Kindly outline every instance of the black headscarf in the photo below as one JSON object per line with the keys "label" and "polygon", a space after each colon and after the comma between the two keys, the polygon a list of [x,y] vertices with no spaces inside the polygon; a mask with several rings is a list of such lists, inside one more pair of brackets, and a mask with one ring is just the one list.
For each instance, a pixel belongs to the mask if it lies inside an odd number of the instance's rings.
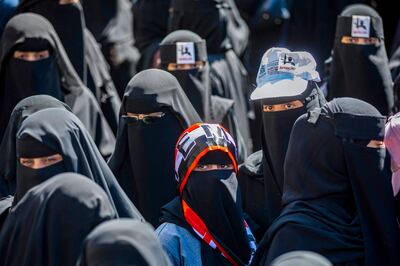
{"label": "black headscarf", "polygon": [[375,107],[363,101],[351,98],[339,98],[300,117],[295,123],[290,140],[285,163],[285,179],[282,200],[284,209],[268,230],[259,248],[256,263],[260,262],[267,265],[278,256],[291,250],[307,250],[316,252],[328,258],[333,264],[378,265],[399,265],[400,234],[396,218],[393,194],[391,186],[391,171],[385,149],[366,147],[370,140],[384,140],[385,119]]}
{"label": "black headscarf", "polygon": [[[211,90],[209,76],[209,67],[207,59],[207,53],[205,40],[201,39],[198,35],[192,32],[184,30],[180,30],[171,33],[164,38],[160,44],[160,50],[161,68],[167,71],[168,64],[172,63],[177,64],[180,59],[177,55],[179,55],[178,49],[185,48],[185,45],[179,45],[180,42],[184,42],[193,47],[193,54],[190,55],[195,62],[200,61],[204,63],[204,67],[200,69],[184,70],[180,70],[168,71],[177,78],[184,91],[197,112],[205,121],[209,121],[211,117]],[[192,52],[188,50],[188,54]]]}
{"label": "black headscarf", "polygon": [[[247,144],[242,135],[242,125],[238,123],[234,109],[235,101],[216,95],[211,95],[210,67],[207,58],[207,53],[205,40],[201,39],[197,34],[186,30],[179,30],[169,34],[160,44],[160,51],[161,67],[167,71],[168,63],[180,63],[182,59],[176,54],[180,53],[179,49],[189,49],[193,46],[193,59],[204,63],[204,67],[188,70],[178,70],[170,71],[178,80],[192,104],[204,122],[221,124],[233,135],[238,146],[240,160],[243,160],[247,154]],[[192,53],[188,50],[187,52]]]}
{"label": "black headscarf", "polygon": [[83,241],[93,228],[104,221],[116,218],[116,214],[111,203],[101,187],[81,175],[70,173],[63,173],[34,188],[12,209],[0,234],[0,254],[1,258],[0,265],[14,266],[65,265],[75,265],[82,247]]}
{"label": "black headscarf", "polygon": [[134,220],[124,219],[119,219],[106,222],[96,227],[86,238],[83,245],[83,250],[77,265],[84,266],[98,266],[105,265],[128,266],[136,265],[147,266],[169,266],[171,264],[154,233],[154,229],[148,224]]}
{"label": "black headscarf", "polygon": [[[171,12],[170,17],[169,32],[181,29],[189,30],[197,34],[202,38],[206,40],[208,56],[208,60],[210,64],[210,75],[212,94],[234,100],[233,110],[236,121],[239,126],[240,134],[245,147],[239,154],[242,160],[247,157],[251,150],[251,142],[247,114],[248,110],[247,91],[247,73],[243,65],[231,47],[228,34],[229,8],[229,4],[222,0],[207,0],[203,1],[185,0],[173,0],[171,3]],[[236,140],[238,138],[235,133]]]}
{"label": "black headscarf", "polygon": [[[392,81],[389,69],[387,55],[384,42],[384,37],[382,20],[378,13],[370,7],[360,4],[350,6],[345,9],[338,18],[337,22],[336,33],[332,55],[332,61],[330,69],[330,79],[328,85],[328,98],[331,99],[337,97],[354,97],[365,101],[375,106],[382,114],[386,115],[391,113],[393,105],[393,98]],[[352,26],[357,18],[353,16],[367,16],[370,20],[370,25],[369,37],[379,39],[380,45],[365,45],[345,44],[341,43],[342,36],[347,36],[352,37]]]}
{"label": "black headscarf", "polygon": [[[50,178],[52,174],[63,172],[75,172],[83,175],[94,181],[103,188],[110,200],[114,209],[119,217],[124,217],[141,218],[140,214],[123,191],[109,168],[95,146],[92,140],[80,121],[72,114],[66,110],[50,108],[36,112],[23,121],[19,131],[17,133],[17,140],[16,144],[17,158],[24,157],[32,158],[39,157],[43,154],[56,153],[62,155],[63,161],[52,166],[35,171],[17,163],[17,174],[16,178],[17,182],[15,202],[18,202],[26,190],[31,185],[36,185],[31,182],[42,182],[44,178]],[[31,180],[30,178],[38,177],[37,181]],[[37,175],[38,172],[45,172],[41,175]],[[19,187],[20,183],[25,185]],[[25,183],[29,180],[30,184]]]}
{"label": "black headscarf", "polygon": [[168,30],[167,25],[168,25],[170,4],[171,0],[138,0],[133,4],[134,24],[135,46],[139,49],[141,56],[140,62],[137,70],[144,70],[153,67],[154,56],[158,50],[158,46],[161,41],[167,34]]}
{"label": "black headscarf", "polygon": [[16,135],[23,121],[29,116],[37,111],[49,108],[57,108],[64,109],[71,111],[69,107],[64,103],[48,95],[37,95],[35,96],[31,96],[24,99],[17,104],[12,113],[2,141],[0,146],[0,150],[4,151],[0,154],[0,198],[10,195],[14,195],[16,183],[15,184],[16,168]]}
{"label": "black headscarf", "polygon": [[[307,89],[302,97],[297,99],[303,103],[303,107],[290,110],[275,112],[262,112],[262,121],[263,119],[262,134],[263,164],[264,186],[265,199],[267,214],[267,221],[265,221],[267,226],[278,216],[281,210],[281,201],[284,178],[283,168],[291,131],[294,123],[300,116],[317,107],[321,107],[325,102],[325,98],[315,82],[310,81]],[[277,104],[279,100],[270,100],[264,99],[261,104]]]}
{"label": "black headscarf", "polygon": [[[80,3],[73,3],[61,5],[58,0],[22,0],[17,10],[19,13],[30,12],[39,14],[46,18],[52,24],[60,39],[73,66],[81,79],[84,83],[92,92],[101,106],[104,113],[112,129],[116,131],[117,124],[118,108],[120,100],[113,83],[109,71],[109,67],[95,39],[92,34],[86,27],[83,9]],[[104,103],[110,103],[107,109],[104,105]]]}
{"label": "black headscarf", "polygon": [[[173,157],[175,144],[182,131],[189,126],[201,120],[175,78],[167,72],[155,69],[150,69],[138,73],[127,86],[120,112],[120,122],[118,131],[116,148],[109,162],[110,167],[121,186],[146,219],[154,226],[158,226],[161,213],[159,209],[176,195],[176,186],[173,169]],[[164,116],[148,123],[144,120],[140,121],[127,116],[128,112],[136,114],[159,112],[165,112]]]}
{"label": "black headscarf", "polygon": [[[99,106],[91,92],[87,89],[79,78],[70,62],[58,37],[51,24],[44,18],[38,15],[29,13],[18,15],[12,18],[7,25],[2,36],[0,54],[0,124],[0,137],[2,137],[6,128],[11,113],[16,104],[21,100],[26,97],[44,92],[49,92],[53,95],[52,91],[55,87],[48,87],[54,84],[60,84],[62,93],[62,99],[79,118],[86,127],[100,150],[103,156],[108,156],[111,154],[115,140],[114,136],[101,111]],[[48,82],[42,80],[40,91],[29,91],[28,88],[34,88],[30,85],[24,87],[22,91],[16,90],[17,86],[11,86],[10,81],[15,74],[8,73],[17,70],[8,68],[9,63],[12,58],[13,53],[19,44],[25,46],[30,43],[32,49],[42,47],[43,43],[46,43],[50,49],[52,61],[22,62],[23,63],[40,63],[43,71],[38,73],[33,69],[39,77],[49,68],[53,70],[55,65],[58,70],[58,74],[51,76],[47,76]],[[30,73],[25,73],[20,76],[20,82],[25,82],[24,79]],[[44,66],[43,62],[48,62],[48,66]],[[36,80],[36,75],[30,75],[35,78],[32,82]],[[13,79],[14,83],[19,81]]]}
{"label": "black headscarf", "polygon": [[80,77],[86,84],[87,80],[87,67],[85,63],[84,34],[85,22],[82,7],[80,3],[60,5],[58,0],[22,0],[18,8],[18,12],[30,12],[39,14],[48,19],[53,26],[59,37],[74,68]]}
{"label": "black headscarf", "polygon": [[121,98],[125,88],[131,77],[135,74],[137,62],[140,56],[138,50],[133,46],[134,42],[133,29],[133,20],[130,1],[126,0],[101,1],[95,0],[84,0],[82,6],[84,11],[87,28],[92,32],[94,37],[101,45],[101,49],[110,67],[110,73]]}
{"label": "black headscarf", "polygon": [[[233,138],[220,126],[211,124],[196,124],[183,133],[177,143],[175,155],[175,171],[178,182],[179,196],[163,208],[164,214],[162,221],[176,224],[185,228],[200,240],[201,246],[201,257],[203,264],[212,265],[227,265],[235,263],[239,265],[246,265],[251,259],[254,246],[250,245],[249,232],[242,213],[240,192],[236,177],[237,167],[236,163],[237,153]],[[199,164],[218,164],[222,165],[233,164],[234,170],[192,171]],[[222,247],[223,251],[211,247],[206,237],[202,240],[200,236],[208,233],[212,235],[211,241],[217,246]],[[205,227],[199,226],[204,223]]]}
{"label": "black headscarf", "polygon": [[247,26],[241,17],[234,1],[228,0],[209,0],[205,1],[185,0],[172,0],[171,4],[170,25],[170,30],[183,29],[187,29],[195,32],[207,41],[207,49],[210,54],[218,54],[232,48],[236,48],[235,52],[240,55],[246,48],[248,39],[249,31]]}

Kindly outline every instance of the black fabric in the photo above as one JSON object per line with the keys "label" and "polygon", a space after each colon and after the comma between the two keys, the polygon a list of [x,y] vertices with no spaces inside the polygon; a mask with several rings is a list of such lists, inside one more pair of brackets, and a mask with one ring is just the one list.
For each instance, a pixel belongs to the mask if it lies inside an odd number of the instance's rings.
{"label": "black fabric", "polygon": [[[141,219],[141,215],[130,201],[123,191],[106,163],[98,151],[88,133],[84,128],[81,122],[72,114],[66,110],[50,108],[36,112],[23,121],[21,126],[17,134],[17,151],[19,151],[18,146],[24,142],[27,138],[34,139],[42,145],[55,151],[63,157],[63,168],[56,169],[82,174],[97,183],[106,193],[115,211],[119,217],[129,217]],[[19,176],[17,170],[17,191],[19,190],[18,186],[21,178],[28,178],[25,176]],[[21,157],[17,152],[17,158]],[[21,199],[15,199],[16,202]],[[44,167],[43,171],[47,171]],[[29,175],[34,173],[27,173]]]}
{"label": "black fabric", "polygon": [[9,196],[5,197],[0,197],[0,232],[2,228],[4,223],[5,223],[6,219],[7,218],[12,206],[13,198],[12,196]]}
{"label": "black fabric", "polygon": [[[336,33],[332,54],[332,61],[330,69],[330,78],[328,84],[328,99],[332,99],[336,97],[354,97],[365,101],[375,106],[382,114],[387,115],[392,112],[393,104],[393,96],[392,81],[389,69],[388,62],[383,35],[382,19],[376,11],[369,7],[364,5],[351,5],[344,10],[338,18]],[[371,17],[371,29],[372,37],[377,37],[380,41],[380,45],[366,45],[344,44],[340,42],[343,36],[351,36],[352,15],[362,15]]]}
{"label": "black fabric", "polygon": [[131,11],[131,5],[130,1],[126,0],[100,1],[96,0],[84,0],[82,6],[84,11],[87,28],[92,32],[97,42],[101,44],[102,51],[110,67],[110,73],[120,97],[122,97],[125,88],[131,78],[136,72],[136,66],[140,56],[138,50],[133,46],[134,42],[133,29],[133,19]]}
{"label": "black fabric", "polygon": [[264,193],[265,189],[264,187],[263,164],[263,151],[259,150],[248,157],[243,164],[239,166],[238,175],[237,177],[239,185],[241,191],[243,208],[247,215],[246,220],[254,235],[257,240],[261,240],[264,235],[265,231],[269,224],[268,223],[267,212]]}
{"label": "black fabric", "polygon": [[60,5],[58,1],[50,0],[23,0],[18,7],[18,13],[29,12],[40,14],[51,22],[61,41],[74,68],[83,82],[92,92],[96,98],[100,105],[106,99],[115,102],[112,108],[102,108],[104,114],[112,129],[116,132],[117,126],[118,107],[120,101],[110,75],[109,71],[109,67],[95,39],[86,27],[83,9],[80,3],[76,3]]}
{"label": "black fabric", "polygon": [[164,252],[157,238],[151,225],[138,221],[126,219],[119,219],[105,222],[96,227],[86,238],[83,245],[83,250],[77,265],[86,266],[105,266],[109,265],[128,266],[134,265],[153,266],[169,266],[171,264],[167,256]]}
{"label": "black fabric", "polygon": [[[202,38],[206,40],[207,45],[208,59],[210,66],[210,75],[212,94],[222,97],[234,100],[233,112],[237,124],[241,126],[237,129],[238,133],[231,131],[238,143],[238,145],[240,141],[244,144],[239,146],[240,161],[243,161],[251,151],[252,147],[250,136],[249,125],[247,115],[248,111],[247,88],[247,73],[243,65],[229,44],[229,38],[227,34],[227,26],[229,9],[229,5],[223,1],[216,1],[212,0],[202,1],[196,1],[192,0],[188,1],[178,0],[171,1],[171,11],[169,27],[169,32],[181,29],[189,30],[197,34]],[[207,16],[207,20],[203,19]]]}
{"label": "black fabric", "polygon": [[160,44],[160,51],[161,67],[167,71],[168,63],[177,63],[176,54],[177,56],[177,42],[190,42],[194,43],[195,60],[204,62],[205,65],[201,68],[197,68],[189,70],[176,70],[170,71],[177,79],[194,107],[204,122],[221,124],[233,134],[239,150],[239,160],[242,161],[247,154],[247,144],[242,135],[241,125],[239,124],[234,111],[234,103],[232,100],[212,94],[210,72],[210,66],[207,60],[207,54],[205,41],[201,37],[194,33],[186,30],[179,30],[173,32],[166,36]]}
{"label": "black fabric", "polygon": [[[315,82],[310,82],[303,98],[297,99],[303,103],[303,107],[291,110],[275,112],[262,112],[263,125],[262,128],[262,154],[258,153],[252,155],[254,161],[258,162],[258,167],[251,167],[252,161],[246,162],[239,172],[239,178],[241,186],[243,186],[244,210],[248,215],[254,219],[259,227],[257,231],[257,238],[264,234],[271,223],[280,214],[282,207],[281,200],[284,181],[284,163],[289,140],[293,125],[297,118],[305,113],[323,105],[326,101],[322,93]],[[260,107],[264,104],[279,104],[276,100],[265,99],[260,101],[262,103]],[[263,206],[259,208],[253,207],[254,204]],[[263,201],[261,202],[254,202],[254,198]],[[246,193],[258,193],[257,195]],[[262,175],[260,180],[258,175]],[[259,181],[256,182],[255,178]]]}
{"label": "black fabric", "polygon": [[16,135],[21,125],[22,121],[26,119],[31,114],[43,109],[50,108],[59,108],[71,111],[67,105],[50,96],[45,95],[29,96],[18,103],[11,114],[10,119],[0,146],[0,150],[4,151],[0,154],[0,198],[10,195],[14,195],[16,183],[15,179],[16,173]]}
{"label": "black fabric", "polygon": [[138,0],[133,4],[134,24],[135,46],[139,49],[141,56],[138,67],[138,70],[143,70],[157,66],[154,65],[154,58],[158,50],[158,45],[163,38],[167,35],[168,31],[169,9],[171,0]]}
{"label": "black fabric", "polygon": [[[279,217],[274,221],[261,243],[256,255],[255,263],[268,265],[277,256],[292,250],[307,250],[316,252],[324,256],[336,265],[399,265],[398,250],[400,246],[400,234],[396,218],[394,200],[391,185],[391,174],[385,149],[365,147],[369,140],[383,140],[383,136],[377,129],[384,128],[385,117],[381,116],[378,110],[368,103],[353,98],[338,98],[328,103],[320,109],[315,109],[297,120],[294,126],[290,140],[284,168],[285,179],[282,200],[284,208]],[[343,116],[351,116],[354,123],[347,123]],[[362,128],[358,127],[358,122],[362,122]]]}
{"label": "black fabric", "polygon": [[26,194],[28,190],[35,186],[40,184],[54,176],[61,173],[67,172],[66,168],[63,161],[61,161],[46,167],[38,169],[34,169],[23,165],[20,161],[21,158],[36,158],[45,157],[57,154],[57,151],[47,147],[29,136],[22,139],[18,139],[16,143],[17,156],[16,181],[16,190],[14,198],[14,205]]}
{"label": "black fabric", "polygon": [[60,5],[58,1],[48,0],[22,0],[18,8],[18,12],[30,12],[39,14],[48,19],[53,26],[59,37],[72,64],[81,79],[86,85],[87,79],[87,67],[85,63],[84,35],[85,23],[82,7],[79,3]]}
{"label": "black fabric", "polygon": [[[220,164],[224,165],[231,164],[235,167],[237,155],[236,147],[231,136],[218,125],[203,124],[184,133],[177,144],[175,158],[175,171],[180,195],[164,207],[162,221],[176,224],[185,228],[200,240],[202,259],[203,264],[212,265],[227,265],[228,260],[223,257],[220,252],[214,249],[202,240],[186,220],[182,211],[182,200],[190,207],[204,223],[213,237],[232,258],[239,265],[245,265],[250,261],[251,251],[247,234],[244,224],[240,192],[235,170],[190,171],[199,164]],[[209,147],[225,147],[227,151],[213,150]],[[228,152],[234,157],[229,157]]]}
{"label": "black fabric", "polygon": [[[216,0],[198,1],[192,0],[188,1],[182,0],[171,0],[171,11],[169,25],[170,29],[189,29],[198,34],[207,41],[207,49],[209,54],[217,54],[233,48],[238,55],[242,54],[247,45],[249,30],[245,22],[241,17],[234,1],[228,0]],[[204,17],[208,18],[206,21]]]}
{"label": "black fabric", "polygon": [[87,44],[85,48],[86,54],[86,60],[90,74],[88,77],[92,83],[91,87],[95,88],[95,96],[100,105],[101,108],[107,121],[114,133],[116,133],[118,125],[118,112],[121,102],[117,91],[112,80],[109,72],[109,68],[107,63],[101,52],[100,48],[98,44],[91,33],[86,28],[85,33],[86,42]]}
{"label": "black fabric", "polygon": [[[241,207],[241,197],[235,173],[230,170],[215,170],[207,172],[192,172],[184,189],[182,197],[177,197],[162,208],[163,215],[161,221],[175,224],[185,228],[195,236],[201,242],[201,254],[203,264],[210,265],[231,265],[226,259],[221,256],[221,253],[213,249],[207,244],[195,233],[190,225],[185,220],[180,199],[183,198],[188,204],[198,215],[202,219],[213,236],[239,265],[246,265],[250,258],[250,252],[249,241],[243,224],[244,218]],[[217,153],[216,157],[221,161],[227,163],[231,163],[229,157],[225,154],[220,154],[219,152],[209,152],[203,158],[207,159],[207,156]],[[213,206],[213,208],[207,208],[207,206]],[[210,163],[214,160],[207,160]]]}
{"label": "black fabric", "polygon": [[[133,78],[127,86],[120,112],[120,120],[117,138],[117,146],[108,164],[124,190],[146,219],[154,226],[159,226],[160,208],[176,195],[176,186],[173,169],[173,160],[175,144],[182,131],[194,123],[202,122],[184,93],[176,79],[170,73],[160,70],[152,69],[140,72]],[[136,114],[159,112],[165,112],[164,116],[148,123],[127,116],[128,112]]]}
{"label": "black fabric", "polygon": [[72,173],[63,173],[30,190],[22,200],[11,211],[0,233],[0,254],[1,258],[0,265],[14,266],[65,265],[75,265],[82,247],[83,241],[93,228],[104,221],[116,218],[116,214],[107,196],[100,187],[85,177]]}
{"label": "black fabric", "polygon": [[[249,242],[243,222],[244,220],[241,205],[240,191],[235,173],[231,170],[215,170],[213,171],[199,172],[193,171],[190,175],[188,182],[183,191],[182,197],[187,203],[202,219],[214,237],[229,253],[234,255],[236,261],[240,261],[244,266],[249,261],[251,253],[250,251]],[[226,157],[226,163],[229,163],[230,159],[226,154],[221,154]],[[207,261],[206,258],[202,259],[203,261]],[[213,206],[211,209],[209,206]]]}
{"label": "black fabric", "polygon": [[[1,101],[0,108],[0,137],[3,137],[4,132],[13,109],[18,102],[24,98],[29,96],[46,92],[51,92],[51,95],[58,95],[56,88],[52,85],[60,83],[64,102],[69,105],[75,115],[76,114],[89,131],[92,137],[99,148],[103,156],[107,157],[111,154],[115,140],[112,132],[104,117],[96,100],[89,90],[85,87],[79,78],[70,62],[58,37],[51,24],[44,18],[38,15],[29,13],[18,15],[10,20],[5,29],[2,37],[0,53],[0,97]],[[48,67],[42,66],[42,69],[52,69],[56,66],[58,70],[59,81],[54,78],[58,75],[52,76],[47,75],[46,72],[36,72],[43,81],[43,75],[52,80],[41,82],[40,91],[28,91],[26,87],[16,90],[20,86],[9,86],[12,80],[15,82],[19,80],[12,79],[13,75],[9,75],[8,63],[13,60],[12,55],[17,45],[22,45],[24,50],[28,50],[27,44],[32,45],[32,49],[38,49],[44,42],[50,45],[53,55],[49,60],[33,62],[42,64],[48,61]],[[29,76],[27,72],[22,77]],[[45,87],[46,84],[53,87]],[[31,88],[33,84],[27,87]]]}
{"label": "black fabric", "polygon": [[180,70],[168,71],[176,77],[196,111],[204,121],[208,122],[212,119],[211,100],[211,84],[209,78],[209,66],[207,62],[207,51],[205,45],[205,41],[196,34],[189,31],[179,30],[167,35],[160,44],[160,51],[161,67],[166,71],[168,67],[168,64],[172,63],[177,64],[177,42],[192,42],[194,45],[194,53],[195,61],[200,61],[205,63],[204,67],[200,69],[199,68],[188,70]]}

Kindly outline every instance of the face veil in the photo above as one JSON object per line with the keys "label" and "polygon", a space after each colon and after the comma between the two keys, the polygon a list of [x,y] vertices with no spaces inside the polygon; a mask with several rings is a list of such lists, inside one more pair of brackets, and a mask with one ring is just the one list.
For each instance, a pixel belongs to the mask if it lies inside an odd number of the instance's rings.
{"label": "face veil", "polygon": [[[313,250],[328,258],[334,264],[357,264],[374,265],[378,264],[397,265],[400,259],[396,251],[400,245],[399,231],[396,217],[394,200],[390,181],[390,170],[385,148],[367,147],[371,140],[383,141],[385,119],[374,106],[363,101],[352,98],[338,98],[301,116],[296,122],[292,131],[284,166],[285,181],[283,188],[282,202],[283,208],[280,214],[271,225],[260,245],[255,259],[257,263],[268,264],[275,258],[291,250]],[[289,237],[292,241],[283,241]],[[304,241],[305,236],[308,240]]]}
{"label": "face veil", "polygon": [[[386,115],[391,113],[394,102],[393,95],[393,88],[385,46],[382,20],[378,13],[370,7],[363,5],[351,5],[345,9],[338,18],[336,29],[336,35],[333,48],[332,57],[332,61],[330,69],[331,76],[329,81],[328,98],[332,99],[336,97],[354,97],[365,101],[375,106],[382,114]],[[366,38],[367,39],[374,38],[378,40],[378,43],[364,45],[343,43],[342,38]]]}
{"label": "face veil", "polygon": [[18,8],[18,12],[33,12],[41,15],[50,21],[57,33],[64,47],[71,62],[79,76],[86,85],[87,77],[87,71],[85,63],[85,53],[84,34],[85,24],[82,6],[80,3],[76,3],[61,5],[59,1],[51,0],[36,1],[28,0],[23,0]]}
{"label": "face veil", "polygon": [[120,121],[117,136],[117,142],[115,150],[110,160],[109,165],[122,187],[147,220],[155,226],[159,225],[159,219],[161,215],[160,208],[176,195],[176,188],[172,166],[173,162],[174,146],[181,132],[188,126],[201,120],[175,78],[166,71],[151,69],[138,73],[129,83],[125,92],[120,112]]}

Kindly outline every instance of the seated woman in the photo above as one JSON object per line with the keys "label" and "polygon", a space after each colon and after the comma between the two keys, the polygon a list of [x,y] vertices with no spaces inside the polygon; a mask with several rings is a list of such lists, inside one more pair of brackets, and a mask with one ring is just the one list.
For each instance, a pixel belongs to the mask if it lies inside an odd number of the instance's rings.
{"label": "seated woman", "polygon": [[175,151],[175,176],[178,182],[179,195],[163,208],[163,222],[156,231],[163,247],[174,265],[246,265],[251,262],[252,256],[256,249],[254,238],[243,216],[241,205],[241,197],[236,177],[237,169],[237,152],[236,145],[231,135],[221,126],[214,124],[196,124],[183,132],[177,143]]}
{"label": "seated woman", "polygon": [[92,180],[103,188],[108,196],[114,209],[119,217],[141,218],[142,217],[123,191],[109,168],[97,149],[91,138],[78,118],[68,111],[57,108],[50,108],[36,112],[23,121],[20,129],[17,134],[16,149],[17,164],[16,175],[16,191],[14,199],[14,206],[21,200],[29,189],[41,183],[57,174],[65,172],[73,172],[81,174]]}
{"label": "seated woman", "polygon": [[16,144],[16,135],[23,121],[32,114],[38,111],[49,108],[59,108],[71,111],[68,105],[48,95],[36,95],[25,98],[18,103],[11,114],[3,139],[1,142],[0,149],[2,152],[0,156],[0,198],[10,195],[14,195],[15,191],[16,159],[16,152],[15,148]]}
{"label": "seated woman", "polygon": [[176,79],[168,72],[156,69],[149,69],[139,73],[132,78],[127,87],[123,99],[123,103],[121,107],[117,141],[115,150],[109,162],[109,166],[127,195],[143,215],[145,219],[155,227],[159,226],[159,219],[161,215],[160,208],[176,196],[176,185],[174,179],[174,172],[171,166],[173,161],[173,154],[176,142],[184,129],[195,123],[201,122],[201,120]]}
{"label": "seated woman", "polygon": [[101,265],[130,266],[134,265],[147,266],[170,266],[171,264],[167,256],[163,250],[154,232],[153,228],[150,224],[135,220],[127,219],[118,219],[105,222],[97,226],[86,238],[83,245],[83,249],[77,265],[84,266],[97,266]]}
{"label": "seated woman", "polygon": [[284,181],[282,201],[283,209],[280,215],[269,228],[257,251],[255,262],[259,265],[270,265],[271,261],[282,254],[290,251],[299,250],[313,251],[324,256],[335,265],[400,265],[400,233],[395,213],[395,207],[390,184],[390,171],[383,142],[385,119],[375,107],[363,101],[351,98],[338,98],[300,117],[294,124],[290,139],[284,166]]}
{"label": "seated woman", "polygon": [[8,23],[1,38],[0,47],[0,140],[3,135],[14,107],[23,99],[33,95],[46,94],[66,103],[86,127],[104,157],[109,157],[115,144],[115,138],[112,131],[103,114],[98,103],[93,95],[80,79],[71,63],[57,34],[51,24],[44,18],[35,14],[29,13],[15,16]]}
{"label": "seated woman", "polygon": [[0,266],[28,266],[51,265],[66,266],[75,265],[80,253],[84,239],[94,227],[103,222],[118,217],[113,206],[104,190],[89,179],[78,174],[70,173],[63,173],[52,178],[30,190],[26,195],[12,210],[0,234]]}

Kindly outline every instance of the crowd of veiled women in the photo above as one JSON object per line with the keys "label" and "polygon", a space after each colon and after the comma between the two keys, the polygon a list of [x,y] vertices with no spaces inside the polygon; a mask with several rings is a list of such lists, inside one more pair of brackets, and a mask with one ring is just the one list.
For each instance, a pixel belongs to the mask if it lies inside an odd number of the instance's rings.
{"label": "crowd of veiled women", "polygon": [[85,265],[92,266],[155,265],[272,265],[276,266],[383,265],[400,265],[400,112],[400,38],[400,15],[388,15],[392,7],[383,1],[351,0],[320,1],[266,0],[0,0],[0,266]]}

